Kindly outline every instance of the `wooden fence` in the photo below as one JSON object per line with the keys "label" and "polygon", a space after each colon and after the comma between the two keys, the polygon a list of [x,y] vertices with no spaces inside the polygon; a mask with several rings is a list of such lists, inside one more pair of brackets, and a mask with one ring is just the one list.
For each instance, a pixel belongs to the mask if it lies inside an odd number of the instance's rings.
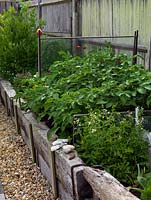
{"label": "wooden fence", "polygon": [[[46,21],[46,25],[43,31],[49,32],[55,36],[106,36],[129,35],[133,35],[134,31],[139,30],[139,44],[138,51],[140,55],[145,59],[142,61],[146,68],[151,68],[150,55],[150,37],[151,33],[150,22],[150,15],[151,1],[149,0],[141,1],[143,0],[88,0],[39,0],[35,0],[31,2],[31,7],[36,7],[37,13],[38,15],[40,12],[40,17]],[[121,38],[123,39],[116,39],[108,40],[114,48],[118,52],[122,50],[132,52],[133,40],[127,39]],[[105,41],[99,41],[98,44],[99,44]]]}
{"label": "wooden fence", "polygon": [[19,6],[18,2],[16,1],[5,1],[7,0],[4,1],[0,0],[0,12],[1,14],[4,10],[8,10],[9,7],[12,6],[16,9],[18,10]]}
{"label": "wooden fence", "polygon": [[[138,52],[144,59],[143,63],[145,67],[151,69],[151,57],[150,52],[151,42],[150,37],[151,33],[150,22],[150,15],[151,1],[149,0],[141,1],[143,0],[88,0],[32,0],[30,6],[36,8],[37,16],[38,16],[46,21],[46,25],[44,29],[45,32],[49,32],[55,36],[106,36],[129,35],[133,35],[134,31],[139,30],[139,45]],[[105,40],[110,43],[112,47],[118,52],[122,50],[131,52],[133,48],[133,39],[120,38],[120,39]],[[19,6],[17,1],[0,1],[0,11],[1,13],[4,9],[8,9],[10,6],[14,6],[17,10]],[[103,41],[97,40],[98,46],[105,42]],[[89,39],[88,43],[93,41]]]}

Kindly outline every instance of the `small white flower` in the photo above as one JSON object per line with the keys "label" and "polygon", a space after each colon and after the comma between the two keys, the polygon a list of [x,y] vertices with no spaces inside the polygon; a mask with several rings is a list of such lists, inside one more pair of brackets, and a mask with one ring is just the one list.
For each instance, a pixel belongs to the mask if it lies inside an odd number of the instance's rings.
{"label": "small white flower", "polygon": [[96,131],[96,129],[92,129],[92,133],[95,133]]}

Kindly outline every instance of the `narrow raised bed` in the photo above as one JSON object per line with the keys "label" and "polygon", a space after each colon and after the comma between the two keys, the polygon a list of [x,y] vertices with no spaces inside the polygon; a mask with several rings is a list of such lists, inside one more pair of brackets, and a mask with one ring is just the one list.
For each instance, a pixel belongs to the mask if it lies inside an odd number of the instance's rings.
{"label": "narrow raised bed", "polygon": [[[9,82],[1,79],[0,82],[0,96],[1,100],[6,108],[7,114],[11,116],[13,121],[15,122],[18,133],[22,133],[21,134],[25,142],[28,146],[31,151],[32,159],[33,157],[33,162],[36,162],[44,176],[46,177],[50,184],[56,197],[60,197],[63,200],[96,200],[100,199],[101,191],[102,193],[100,186],[100,192],[96,191],[94,185],[96,181],[96,186],[98,185],[94,176],[93,185],[92,186],[88,178],[85,178],[86,171],[83,170],[87,168],[86,167],[81,159],[77,155],[76,150],[75,153],[76,156],[72,159],[69,158],[68,154],[65,154],[62,149],[56,150],[53,154],[51,150],[52,143],[47,140],[47,133],[49,129],[46,125],[36,120],[34,114],[31,112],[26,112],[22,111],[20,107],[18,102],[14,99],[16,93]],[[101,200],[112,200],[108,198],[105,199],[102,195]],[[137,199],[130,193],[129,195],[133,197],[132,199]],[[127,198],[123,196],[122,200],[127,200]],[[127,194],[129,193],[126,189]],[[115,198],[114,200],[119,200]],[[101,182],[98,183],[101,185]]]}

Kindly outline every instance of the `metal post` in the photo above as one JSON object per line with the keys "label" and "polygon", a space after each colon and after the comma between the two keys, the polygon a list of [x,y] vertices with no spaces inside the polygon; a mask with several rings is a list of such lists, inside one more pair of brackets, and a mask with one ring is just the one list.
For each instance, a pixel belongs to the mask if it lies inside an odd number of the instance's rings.
{"label": "metal post", "polygon": [[[38,32],[37,36],[38,34],[38,76],[41,77],[41,69],[42,65],[41,58],[41,32],[40,34],[41,29],[40,31],[38,30],[37,34]],[[42,16],[40,15],[42,15],[41,10],[41,4],[40,6],[41,0],[38,0],[38,18],[39,22],[38,20],[39,26],[39,30],[40,28],[40,20]]]}
{"label": "metal post", "polygon": [[137,64],[137,60],[138,46],[138,30],[134,32],[134,43],[133,56],[133,65]]}
{"label": "metal post", "polygon": [[151,39],[150,37],[150,42],[149,55],[149,71],[151,71]]}
{"label": "metal post", "polygon": [[38,34],[38,76],[41,77],[41,36],[42,35]]}

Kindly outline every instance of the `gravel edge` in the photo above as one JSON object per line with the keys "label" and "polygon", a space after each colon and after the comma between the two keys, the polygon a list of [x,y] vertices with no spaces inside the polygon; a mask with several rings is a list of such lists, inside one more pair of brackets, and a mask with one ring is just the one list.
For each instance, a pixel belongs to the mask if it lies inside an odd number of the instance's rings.
{"label": "gravel edge", "polygon": [[[22,137],[16,133],[15,125],[14,124],[11,118],[12,117],[8,117],[5,111],[4,107],[0,100],[0,133],[4,134],[5,136],[5,131],[8,135],[5,140],[4,138],[3,145],[0,145],[0,200],[19,200],[23,199],[28,200],[26,199],[35,200],[54,200],[54,197],[50,186],[45,178],[41,173],[39,167],[32,163],[32,162],[29,149],[25,143],[24,142]],[[23,158],[15,160],[15,157],[12,159],[11,152],[14,147],[18,150],[16,156],[21,148],[21,155],[24,155]],[[7,165],[4,165],[5,170],[3,170],[3,161],[1,164],[1,159],[4,160],[4,164],[7,161],[4,156],[4,152],[6,151],[9,150],[8,153],[9,153],[7,158],[10,157],[9,164],[9,169]],[[14,166],[14,161],[18,163],[23,162],[23,165],[19,166],[18,167],[19,172],[18,170],[17,172],[15,167]],[[11,174],[10,173],[9,174],[10,170],[15,170],[12,168],[15,168],[16,176],[10,178]],[[11,138],[11,145],[9,146],[8,147],[9,141]],[[14,188],[10,187],[9,186],[12,182]],[[27,186],[31,186],[27,188],[23,188],[23,186]],[[9,178],[6,180],[4,180],[4,176],[5,177]],[[2,120],[1,119],[1,114],[3,115]],[[24,168],[24,164],[26,164],[25,170]],[[1,127],[1,123],[5,122],[4,123]],[[12,161],[10,166],[10,160],[12,160]],[[9,188],[11,190],[8,190],[7,185]],[[15,183],[17,183],[15,188]],[[29,189],[30,187],[30,193],[28,189]],[[14,156],[14,152],[13,151],[13,156]],[[12,135],[10,138],[10,134]],[[3,147],[5,148],[7,149],[3,149]],[[19,191],[17,190],[21,188]]]}

